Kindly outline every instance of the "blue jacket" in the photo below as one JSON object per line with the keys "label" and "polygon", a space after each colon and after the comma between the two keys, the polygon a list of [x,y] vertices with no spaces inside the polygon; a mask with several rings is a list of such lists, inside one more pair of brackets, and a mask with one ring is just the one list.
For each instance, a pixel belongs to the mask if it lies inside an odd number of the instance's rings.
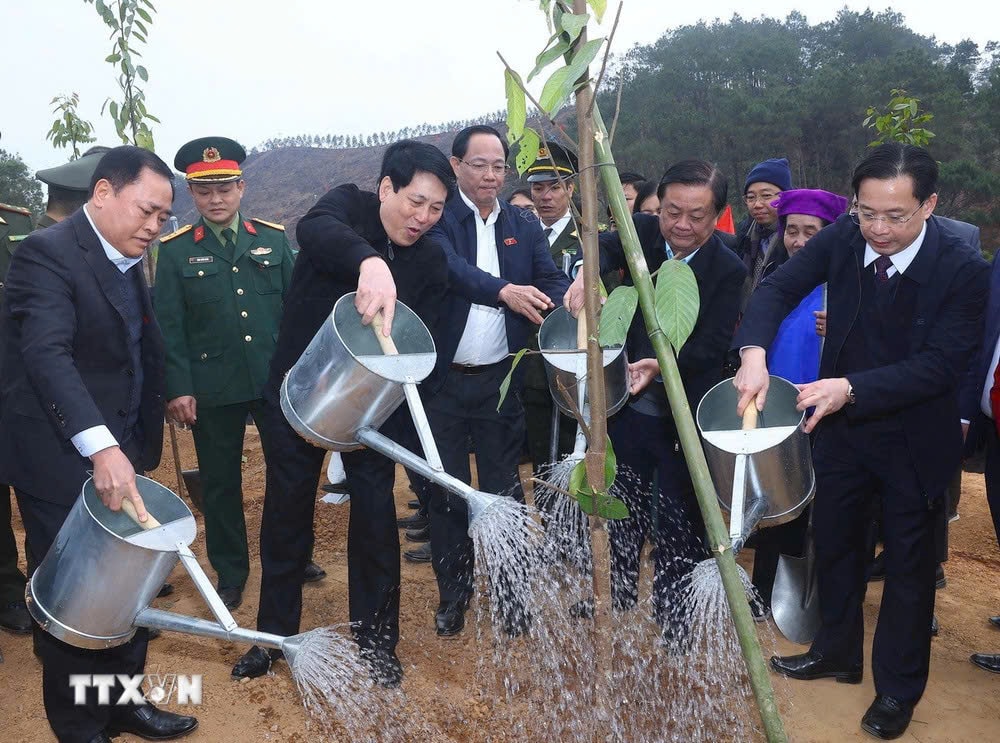
{"label": "blue jacket", "polygon": [[[448,262],[449,276],[449,291],[443,298],[444,306],[434,333],[438,356],[436,370],[424,385],[431,391],[436,391],[444,379],[444,372],[452,362],[467,321],[472,303],[500,308],[499,291],[508,284],[532,285],[547,295],[556,306],[560,305],[571,281],[555,264],[538,218],[530,212],[512,206],[500,199],[500,213],[494,225],[501,277],[495,277],[476,267],[476,219],[480,218],[456,192],[446,205],[444,215],[427,235],[443,247]],[[504,315],[509,352],[515,352],[528,346],[537,327],[529,320],[516,312],[508,311]]]}

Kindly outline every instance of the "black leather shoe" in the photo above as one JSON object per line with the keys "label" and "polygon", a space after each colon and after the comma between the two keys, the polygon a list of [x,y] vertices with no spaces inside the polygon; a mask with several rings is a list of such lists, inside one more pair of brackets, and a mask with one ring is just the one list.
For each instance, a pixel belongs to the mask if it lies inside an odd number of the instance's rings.
{"label": "black leather shoe", "polygon": [[405,532],[405,540],[412,542],[419,543],[430,542],[430,535],[429,526],[426,526],[420,529],[407,529]]}
{"label": "black leather shoe", "polygon": [[989,623],[995,627],[995,628],[1000,629],[1000,616],[989,617]]}
{"label": "black leather shoe", "polygon": [[87,743],[112,743],[112,740],[105,731],[101,731],[88,740]]}
{"label": "black leather shoe", "polygon": [[787,656],[772,656],[770,660],[770,667],[781,675],[800,680],[811,680],[831,677],[842,683],[860,684],[862,680],[862,668],[860,664],[852,665],[838,663],[824,658],[821,654],[810,651],[803,654]]}
{"label": "black leather shoe", "polygon": [[19,600],[3,604],[0,608],[0,627],[10,632],[17,634],[29,634],[32,630],[32,625],[30,616],[23,600]]}
{"label": "black leather shoe", "polygon": [[242,587],[229,587],[223,588],[220,586],[217,591],[225,606],[230,610],[234,610],[240,606],[242,602]]}
{"label": "black leather shoe", "polygon": [[234,666],[230,674],[234,679],[249,678],[255,678],[265,675],[270,669],[275,658],[280,657],[280,651],[270,650],[254,645],[240,659]]}
{"label": "black leather shoe", "polygon": [[161,598],[169,596],[173,593],[175,589],[173,585],[169,583],[164,583],[161,588],[157,595],[157,598]]}
{"label": "black leather shoe", "polygon": [[361,648],[361,655],[368,665],[371,676],[374,683],[386,688],[396,688],[402,683],[403,670],[400,661],[394,652],[377,648]]}
{"label": "black leather shoe", "polygon": [[406,560],[413,563],[428,563],[432,561],[432,553],[430,543],[427,542],[414,549],[404,551],[403,555]]}
{"label": "black leather shoe", "polygon": [[125,714],[113,719],[108,728],[108,734],[113,737],[122,733],[131,733],[147,740],[167,740],[181,737],[197,729],[198,723],[196,718],[160,710],[149,703],[128,708]]}
{"label": "black leather shoe", "polygon": [[310,561],[306,566],[303,577],[303,582],[307,583],[319,581],[325,578],[327,575],[326,571],[324,570],[314,562]]}
{"label": "black leather shoe", "polygon": [[438,636],[447,637],[457,635],[465,626],[465,612],[468,602],[460,601],[442,601],[439,605],[435,618],[436,632]]}
{"label": "black leather shoe", "polygon": [[418,511],[418,512],[407,517],[397,518],[397,525],[399,528],[414,529],[421,529],[427,527],[429,523],[429,519],[425,513]]}
{"label": "black leather shoe", "polygon": [[936,615],[932,615],[932,617],[930,633],[932,637],[937,637],[939,633],[939,623]]}
{"label": "black leather shoe", "polygon": [[412,499],[407,502],[407,507],[413,510],[418,510],[421,505],[419,499]]}
{"label": "black leather shoe", "polygon": [[935,578],[935,588],[939,590],[945,588],[947,584],[947,581],[944,572],[943,565],[939,562],[936,569]]}
{"label": "black leather shoe", "polygon": [[1000,654],[982,654],[978,653],[970,656],[970,661],[978,667],[990,672],[1000,674]]}
{"label": "black leather shoe", "polygon": [[912,717],[913,705],[901,701],[889,696],[877,695],[875,699],[862,718],[861,727],[864,731],[877,738],[887,740],[898,738],[904,733]]}

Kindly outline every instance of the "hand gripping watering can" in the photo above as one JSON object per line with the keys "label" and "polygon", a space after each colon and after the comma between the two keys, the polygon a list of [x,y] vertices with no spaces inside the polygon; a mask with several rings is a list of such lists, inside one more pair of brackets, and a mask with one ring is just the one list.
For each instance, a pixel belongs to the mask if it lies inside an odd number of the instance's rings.
{"label": "hand gripping watering can", "polygon": [[[349,293],[338,299],[329,317],[285,377],[280,390],[281,408],[290,425],[299,435],[316,446],[335,451],[346,451],[366,446],[435,482],[469,502],[471,519],[500,496],[476,490],[445,472],[416,387],[435,368],[436,352],[432,337],[420,318],[402,302],[396,301],[391,339],[382,335],[380,315],[371,326],[362,325],[361,318],[354,305],[355,293]],[[378,428],[398,407],[405,398],[426,458],[422,458],[378,432]]]}
{"label": "hand gripping watering can", "polygon": [[735,413],[739,395],[731,378],[719,383],[709,390],[699,403],[696,415],[697,424],[703,438],[706,458],[720,503],[730,514],[730,537],[734,552],[738,552],[755,528],[773,526],[791,521],[805,509],[815,492],[815,479],[811,459],[810,441],[802,426],[805,414],[796,409],[797,387],[782,378],[771,376],[765,410],[760,413],[759,426],[752,420],[752,410],[743,420]]}
{"label": "hand gripping watering can", "polygon": [[[188,546],[196,535],[196,524],[190,510],[178,496],[150,478],[136,476],[136,484],[150,517],[144,526],[136,521],[128,500],[121,511],[110,511],[98,496],[92,479],[88,479],[51,547],[25,588],[28,611],[44,630],[72,646],[89,649],[105,649],[129,642],[138,627],[156,628],[265,646],[282,650],[291,665],[304,635],[286,637],[239,628]],[[180,559],[217,620],[214,622],[150,608],[150,603]]]}

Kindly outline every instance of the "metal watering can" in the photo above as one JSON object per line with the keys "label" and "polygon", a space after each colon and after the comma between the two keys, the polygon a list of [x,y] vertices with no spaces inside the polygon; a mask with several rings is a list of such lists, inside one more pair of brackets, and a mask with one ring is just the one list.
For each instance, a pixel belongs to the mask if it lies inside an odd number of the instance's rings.
{"label": "metal watering can", "polygon": [[[349,293],[338,299],[329,317],[285,377],[280,388],[280,404],[286,419],[298,434],[315,446],[336,451],[346,451],[367,446],[463,498],[470,505],[470,520],[500,497],[474,489],[445,472],[416,385],[429,375],[436,363],[436,349],[430,333],[417,315],[401,301],[396,302],[391,339],[383,335],[380,314],[370,326],[364,326],[354,304],[355,293]],[[397,409],[405,398],[426,458],[422,458],[378,432],[377,428]]]}
{"label": "metal watering can", "polygon": [[806,414],[796,409],[797,387],[780,377],[771,376],[765,411],[760,413],[759,427],[750,419],[757,410],[751,403],[743,420],[735,413],[739,395],[731,379],[720,382],[708,391],[697,406],[696,421],[704,442],[704,451],[721,506],[730,512],[730,537],[734,552],[738,552],[754,529],[782,524],[792,520],[805,509],[815,493],[815,478],[811,460],[810,439],[801,426]]}
{"label": "metal watering can", "polygon": [[[28,611],[44,630],[72,646],[89,649],[105,649],[129,642],[138,627],[154,628],[259,645],[282,650],[291,665],[304,635],[286,637],[240,628],[223,603],[189,547],[196,534],[196,522],[190,510],[176,494],[148,477],[136,476],[136,484],[150,517],[144,526],[135,521],[129,500],[120,512],[108,509],[98,496],[92,479],[88,479],[51,547],[25,588]],[[217,621],[213,622],[148,607],[179,559],[184,565]]]}
{"label": "metal watering can", "polygon": [[[558,307],[546,317],[539,329],[538,342],[542,356],[551,393],[556,406],[567,416],[573,417],[574,413],[566,398],[576,401],[581,397],[578,385],[585,388],[586,366],[586,334],[577,332],[581,327],[576,319],[563,307]],[[627,402],[629,395],[627,361],[623,346],[602,347],[602,355],[608,415],[614,414]],[[584,404],[589,404],[589,397],[585,393],[582,397]]]}

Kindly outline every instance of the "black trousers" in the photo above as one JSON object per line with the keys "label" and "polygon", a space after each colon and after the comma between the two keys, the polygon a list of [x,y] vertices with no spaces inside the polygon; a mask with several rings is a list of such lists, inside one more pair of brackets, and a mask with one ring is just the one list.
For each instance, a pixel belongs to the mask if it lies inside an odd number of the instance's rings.
{"label": "black trousers", "polygon": [[[683,453],[671,418],[643,415],[626,406],[608,421],[609,434],[616,453],[619,474],[616,480],[615,493],[625,501],[630,513],[629,519],[608,521],[611,561],[612,601],[616,609],[628,609],[637,602],[641,551],[647,536],[653,537],[657,547],[654,568],[654,609],[657,621],[680,631],[683,618],[673,611],[687,578],[697,562],[709,556],[703,541],[705,529]],[[653,524],[654,496],[657,519]]]}
{"label": "black trousers", "polygon": [[18,568],[18,549],[12,526],[11,492],[9,486],[5,484],[0,486],[0,605],[24,600],[24,594],[26,578],[23,572]]}
{"label": "black trousers", "polygon": [[[124,688],[117,680],[110,693],[111,704],[98,704],[96,688],[87,689],[85,705],[77,705],[74,701],[74,690],[69,683],[70,674],[105,674],[130,676],[143,673],[147,651],[148,637],[146,628],[139,628],[130,642],[105,650],[90,650],[78,648],[63,642],[36,626],[35,643],[43,665],[42,682],[43,701],[50,726],[60,743],[85,742],[107,728],[113,717],[128,712],[131,707],[114,705]],[[73,504],[51,503],[19,489],[14,488],[25,529],[29,564],[37,566],[50,548]],[[134,464],[138,460],[139,447],[126,444],[123,448]]]}
{"label": "black trousers", "polygon": [[868,512],[874,498],[879,498],[885,553],[885,580],[872,651],[872,668],[876,692],[915,704],[922,695],[928,678],[936,561],[935,527],[943,501],[943,493],[929,494],[920,486],[900,428],[882,423],[848,426],[842,414],[824,421],[818,430],[813,453],[817,482],[813,521],[822,623],[811,649],[843,663],[862,663],[864,638],[863,605],[867,583],[865,574],[870,557]]}
{"label": "black trousers", "polygon": [[985,466],[985,481],[987,498],[998,542],[1000,544],[1000,440],[993,420],[983,416],[982,421],[985,432],[986,443]]}
{"label": "black trousers", "polygon": [[[285,635],[297,634],[301,626],[303,574],[311,554],[316,497],[325,451],[306,442],[288,424],[278,406],[265,402],[261,422],[268,428],[272,445],[267,464],[267,479],[260,538],[262,578],[257,624],[259,630]],[[352,494],[348,540],[348,568],[350,619],[356,638],[362,647],[377,644],[393,652],[398,640],[399,588],[400,576],[398,535],[393,497],[394,463],[374,451],[363,449],[342,453],[349,490]],[[409,416],[404,405],[380,429],[391,438],[397,422]]]}
{"label": "black trousers", "polygon": [[[472,482],[469,456],[469,440],[475,454],[479,489],[486,492],[523,499],[518,477],[518,464],[525,433],[523,405],[514,393],[508,394],[498,412],[499,388],[510,367],[508,360],[487,368],[480,374],[466,374],[456,370],[449,370],[443,388],[426,401],[427,416],[446,472],[467,484]],[[431,486],[430,519],[432,557],[441,601],[467,600],[472,596],[474,555],[472,541],[468,535],[468,509],[463,499],[435,484]]]}

